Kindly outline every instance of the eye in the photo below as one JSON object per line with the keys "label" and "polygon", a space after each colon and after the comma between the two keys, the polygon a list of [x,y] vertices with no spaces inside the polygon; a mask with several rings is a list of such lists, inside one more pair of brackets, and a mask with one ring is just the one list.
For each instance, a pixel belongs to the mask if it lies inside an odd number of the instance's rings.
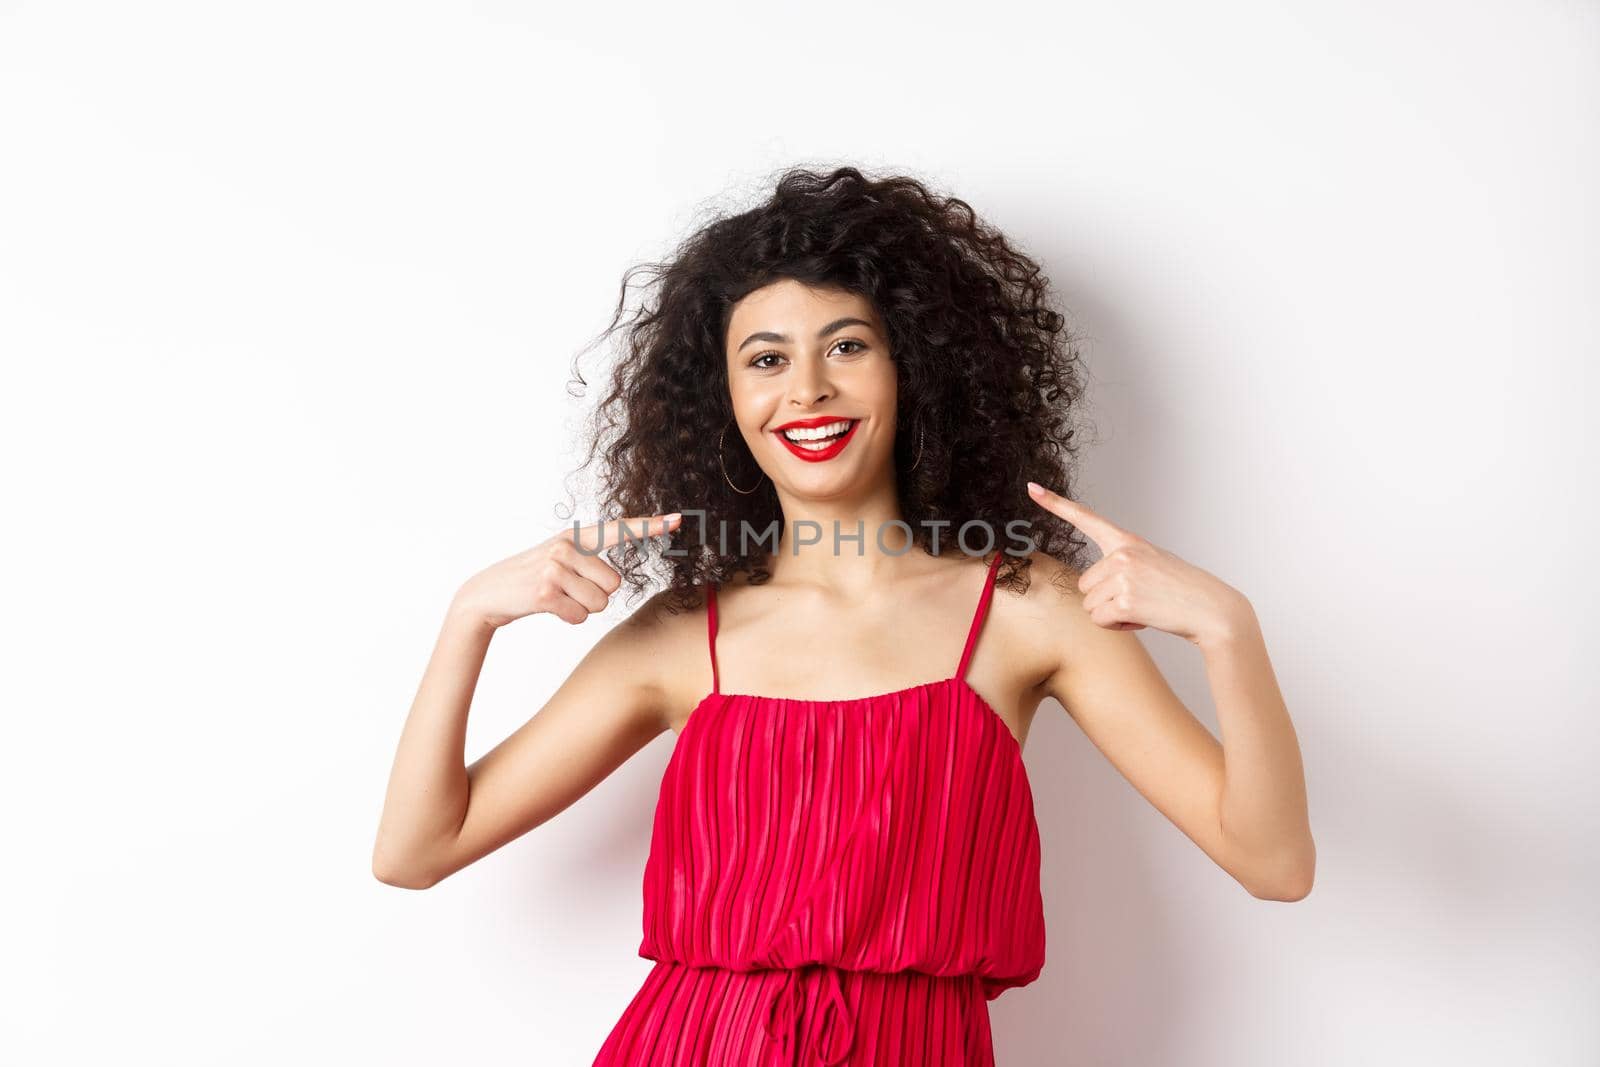
{"label": "eye", "polygon": [[[775,350],[768,350],[757,355],[750,361],[749,366],[761,369],[772,369],[776,364],[762,362],[769,358],[780,360],[785,358],[783,354]],[[851,350],[842,352],[843,355],[853,355],[869,347],[863,342],[846,338],[835,343],[835,348],[842,345],[856,346]]]}

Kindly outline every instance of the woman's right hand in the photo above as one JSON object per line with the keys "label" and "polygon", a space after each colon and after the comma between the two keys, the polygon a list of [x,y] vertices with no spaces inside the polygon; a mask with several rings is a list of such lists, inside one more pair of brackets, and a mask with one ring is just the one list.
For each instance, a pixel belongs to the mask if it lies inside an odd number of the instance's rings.
{"label": "woman's right hand", "polygon": [[496,629],[524,616],[546,611],[573,625],[583,623],[589,615],[605,611],[610,597],[621,586],[621,576],[596,550],[602,543],[608,547],[623,543],[625,524],[628,538],[655,537],[669,532],[681,523],[681,512],[640,518],[629,518],[564,530],[541,544],[496,563],[468,579],[457,593],[452,607]]}

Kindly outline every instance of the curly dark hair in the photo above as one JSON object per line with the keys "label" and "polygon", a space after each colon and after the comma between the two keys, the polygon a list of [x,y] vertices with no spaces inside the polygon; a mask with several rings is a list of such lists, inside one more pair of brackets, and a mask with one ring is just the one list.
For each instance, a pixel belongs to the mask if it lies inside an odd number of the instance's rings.
{"label": "curly dark hair", "polygon": [[[765,203],[741,213],[715,218],[683,240],[666,262],[638,264],[626,271],[613,320],[590,347],[624,327],[627,344],[613,369],[611,390],[593,413],[583,471],[603,452],[599,513],[606,519],[704,509],[708,530],[727,528],[729,555],[686,516],[663,555],[627,541],[605,551],[635,593],[652,582],[640,572],[647,560],[667,567],[667,603],[687,609],[701,599],[696,586],[746,570],[753,585],[771,578],[763,556],[738,556],[740,522],[757,531],[782,528],[782,510],[769,478],[748,496],[732,490],[723,474],[742,487],[758,481],[760,470],[739,434],[729,435],[719,455],[717,431],[733,420],[724,342],[733,307],[749,293],[780,279],[857,293],[873,302],[885,325],[898,376],[897,480],[902,513],[922,550],[935,554],[926,522],[944,520],[938,554],[946,551],[964,522],[989,522],[1001,549],[1011,543],[1005,523],[1026,518],[1035,548],[1077,569],[1085,544],[1077,530],[1034,505],[1025,488],[1029,479],[1070,496],[1079,444],[1074,440],[1084,382],[1082,358],[1061,314],[1049,306],[1050,284],[1038,264],[958,198],[937,196],[924,182],[903,175],[870,178],[852,165],[826,173],[795,167],[782,172]],[[1023,589],[1029,557],[1007,555],[996,581]],[[640,272],[651,276],[650,295],[624,320],[631,280]],[[575,396],[587,384],[574,360]]]}

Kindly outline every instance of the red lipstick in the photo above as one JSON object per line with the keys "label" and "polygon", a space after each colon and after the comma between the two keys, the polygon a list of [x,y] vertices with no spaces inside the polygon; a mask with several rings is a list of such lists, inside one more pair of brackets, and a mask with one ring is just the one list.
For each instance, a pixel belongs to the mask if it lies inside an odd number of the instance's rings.
{"label": "red lipstick", "polygon": [[[861,420],[840,416],[819,416],[786,422],[772,431],[780,442],[795,456],[808,462],[821,462],[834,458],[846,448]],[[789,439],[783,431],[798,428],[814,428],[839,422],[849,422],[848,429],[821,448],[808,448]]]}

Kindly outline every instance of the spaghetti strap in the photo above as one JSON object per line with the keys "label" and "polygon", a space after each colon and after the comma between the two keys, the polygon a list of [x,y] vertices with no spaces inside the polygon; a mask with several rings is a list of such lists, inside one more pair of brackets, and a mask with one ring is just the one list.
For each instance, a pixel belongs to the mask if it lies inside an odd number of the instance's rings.
{"label": "spaghetti strap", "polygon": [[998,549],[989,566],[984,585],[969,631],[959,664],[954,677],[959,680],[964,678],[968,666],[992,596],[995,577],[1002,554]]}
{"label": "spaghetti strap", "polygon": [[708,626],[708,644],[713,678],[712,693],[717,694],[720,690],[716,654],[717,607],[716,595],[717,585],[714,581],[707,585],[706,599]]}

